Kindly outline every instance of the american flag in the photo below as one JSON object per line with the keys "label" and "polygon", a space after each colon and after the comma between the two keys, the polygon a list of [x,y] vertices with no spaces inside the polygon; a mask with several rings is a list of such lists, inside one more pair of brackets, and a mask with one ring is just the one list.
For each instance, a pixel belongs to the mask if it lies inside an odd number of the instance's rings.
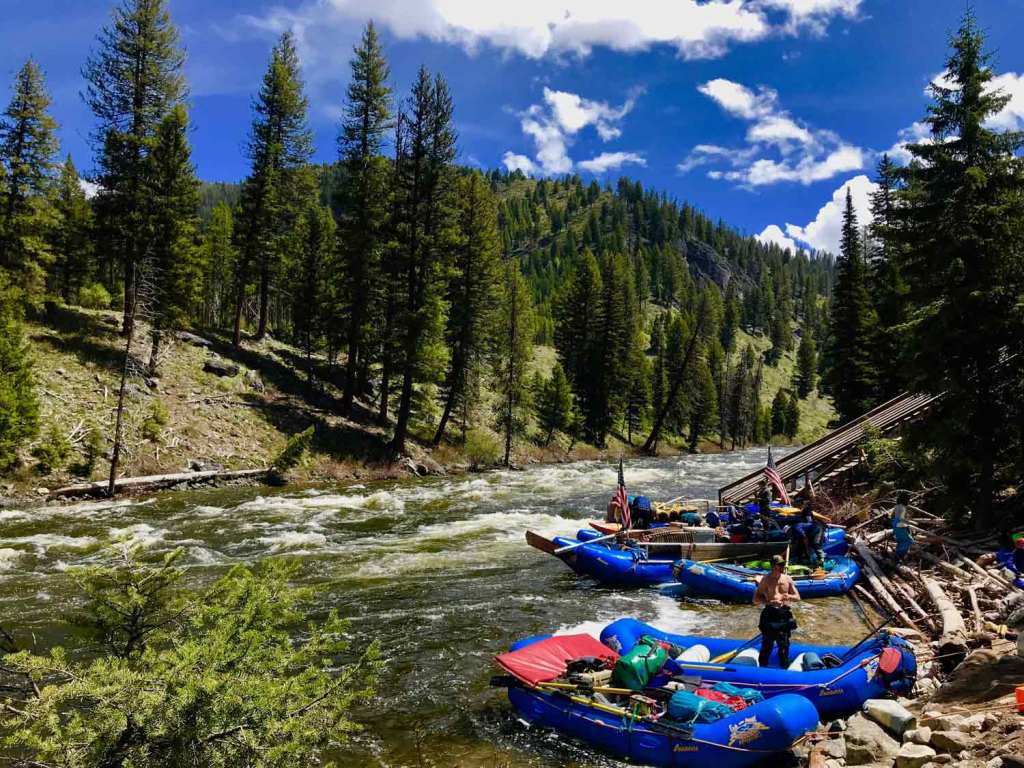
{"label": "american flag", "polygon": [[772,454],[771,447],[769,445],[767,462],[763,472],[765,476],[778,493],[781,500],[787,505],[791,504],[790,498],[788,494],[784,483],[777,469]]}
{"label": "american flag", "polygon": [[618,470],[618,480],[616,493],[613,500],[619,507],[621,515],[621,530],[628,530],[631,526],[631,517],[624,479],[622,458],[620,458]]}

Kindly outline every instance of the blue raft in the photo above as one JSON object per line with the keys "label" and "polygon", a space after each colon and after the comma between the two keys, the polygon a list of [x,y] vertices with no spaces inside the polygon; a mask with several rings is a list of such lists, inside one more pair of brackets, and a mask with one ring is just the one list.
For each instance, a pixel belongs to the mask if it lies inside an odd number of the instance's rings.
{"label": "blue raft", "polygon": [[[673,572],[686,594],[707,596],[729,601],[750,603],[753,599],[758,577],[765,575],[767,571],[738,566],[703,563],[682,559],[674,567]],[[826,559],[824,575],[818,577],[808,576],[792,576],[802,599],[811,599],[845,594],[860,577],[860,568],[856,562],[846,557]]]}
{"label": "blue raft", "polygon": [[[916,677],[916,659],[911,648],[904,640],[882,631],[853,648],[792,643],[789,656],[794,660],[789,669],[756,666],[756,658],[734,659],[722,670],[702,669],[699,664],[687,668],[683,662],[672,660],[667,663],[664,672],[670,674],[700,674],[705,684],[724,682],[758,689],[768,698],[786,694],[803,696],[815,706],[822,722],[848,717],[861,709],[867,699],[909,694]],[[740,642],[734,639],[679,635],[662,631],[632,618],[624,618],[611,623],[601,633],[601,642],[618,653],[627,652],[646,634],[687,649],[698,644],[707,647],[712,659],[736,649]],[[802,670],[799,657],[810,652],[823,659],[829,654],[843,660],[838,666],[813,670]],[[892,648],[899,654],[899,663],[892,673],[884,673],[879,665],[883,651]],[[778,664],[777,655],[773,649],[772,662]]]}
{"label": "blue raft", "polygon": [[597,641],[586,636],[527,638],[515,644],[510,652],[497,657],[498,663],[515,676],[491,682],[508,687],[509,700],[520,717],[532,724],[554,729],[604,752],[645,765],[679,768],[713,765],[717,768],[738,768],[769,763],[770,759],[791,748],[795,742],[817,726],[818,716],[813,706],[802,696],[783,695],[754,704],[711,723],[686,723],[672,720],[666,710],[641,715],[626,702],[616,703],[587,695],[581,690],[549,690],[546,681],[558,677],[568,661],[584,651],[567,649],[565,644],[586,649],[586,640],[601,648]]}

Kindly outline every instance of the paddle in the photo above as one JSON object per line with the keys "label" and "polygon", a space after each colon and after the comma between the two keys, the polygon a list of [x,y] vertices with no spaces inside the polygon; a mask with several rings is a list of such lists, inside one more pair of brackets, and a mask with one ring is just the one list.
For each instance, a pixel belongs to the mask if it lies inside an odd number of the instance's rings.
{"label": "paddle", "polygon": [[555,549],[553,553],[557,555],[567,551],[573,550],[586,544],[592,544],[614,538],[619,535],[621,531],[586,541],[582,541]]}
{"label": "paddle", "polygon": [[711,659],[711,663],[717,663],[727,661],[749,647],[762,638],[760,631],[759,633],[734,650],[720,655]]}
{"label": "paddle", "polygon": [[891,613],[879,626],[875,628],[854,645],[850,647],[847,651],[841,658],[841,662],[847,661],[854,653],[857,649],[874,636],[883,628],[891,622],[895,617],[896,613]]}

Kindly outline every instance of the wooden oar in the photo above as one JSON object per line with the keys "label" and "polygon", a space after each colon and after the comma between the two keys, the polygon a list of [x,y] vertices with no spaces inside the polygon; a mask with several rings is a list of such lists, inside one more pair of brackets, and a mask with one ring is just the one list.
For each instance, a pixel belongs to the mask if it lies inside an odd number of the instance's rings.
{"label": "wooden oar", "polygon": [[725,662],[734,657],[741,652],[751,646],[763,636],[759,632],[758,634],[737,648],[732,651],[727,652],[711,659],[711,663]]}

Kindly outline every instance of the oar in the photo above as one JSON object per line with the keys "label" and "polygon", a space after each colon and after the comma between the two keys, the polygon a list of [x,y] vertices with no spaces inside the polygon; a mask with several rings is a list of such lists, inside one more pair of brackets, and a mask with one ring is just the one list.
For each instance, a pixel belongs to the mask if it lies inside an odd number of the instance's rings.
{"label": "oar", "polygon": [[856,650],[866,642],[876,635],[882,629],[890,623],[895,618],[896,614],[892,612],[886,619],[854,645],[849,648],[841,657],[841,661],[844,662],[851,658]]}
{"label": "oar", "polygon": [[575,549],[586,544],[592,544],[614,538],[623,532],[621,531],[586,541],[582,541],[569,545],[564,546],[554,550],[553,554],[557,555],[558,554]]}
{"label": "oar", "polygon": [[761,639],[762,635],[759,632],[758,634],[734,650],[720,655],[712,659],[711,658],[711,663],[725,662],[734,657],[741,652],[751,646],[756,642]]}

